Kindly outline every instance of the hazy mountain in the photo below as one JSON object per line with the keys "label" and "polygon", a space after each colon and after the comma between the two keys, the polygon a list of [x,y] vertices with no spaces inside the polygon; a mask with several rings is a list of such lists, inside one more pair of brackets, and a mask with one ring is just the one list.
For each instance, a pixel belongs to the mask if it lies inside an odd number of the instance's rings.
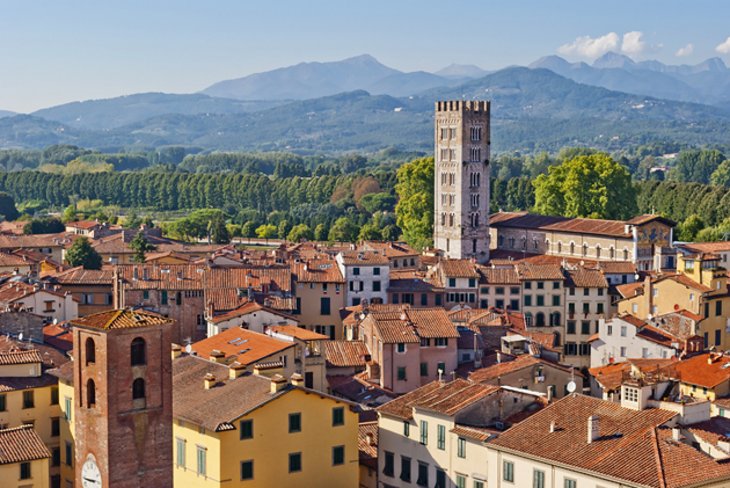
{"label": "hazy mountain", "polygon": [[426,151],[432,150],[433,102],[438,99],[491,99],[492,106],[494,150],[556,150],[565,145],[588,145],[609,149],[661,140],[672,140],[680,143],[697,144],[726,142],[730,124],[730,115],[719,108],[622,93],[574,82],[545,69],[509,68],[456,86],[432,88],[411,97],[372,95],[362,90],[306,100],[295,101],[253,112],[160,115],[109,130],[82,130],[28,115],[0,119],[0,146],[41,147],[54,143],[65,142],[93,148],[145,148],[167,145],[186,145],[219,150],[289,150],[306,152],[373,151],[391,146]]}
{"label": "hazy mountain", "polygon": [[363,89],[373,94],[386,94],[394,96],[406,96],[421,92],[436,87],[452,85],[459,82],[457,81],[426,72],[421,71],[406,73],[399,73],[391,75],[367,86]]}
{"label": "hazy mountain", "polygon": [[450,79],[471,79],[483,77],[489,73],[475,65],[466,65],[452,64],[434,73],[436,75]]}
{"label": "hazy mountain", "polygon": [[202,94],[187,94],[183,95],[159,93],[144,93],[113,98],[69,103],[36,111],[32,115],[63,123],[72,127],[91,129],[110,129],[142,121],[155,116],[174,113],[189,115],[211,113],[240,113],[265,109],[282,102],[243,101],[210,97]]}
{"label": "hazy mountain", "polygon": [[247,100],[309,99],[364,88],[389,76],[401,73],[380,63],[370,55],[362,55],[335,62],[315,62],[303,63],[266,72],[253,74],[242,78],[218,82],[201,91],[210,96]]}
{"label": "hazy mountain", "polygon": [[4,110],[0,110],[0,118],[12,116],[17,114],[16,113],[11,111]]}
{"label": "hazy mountain", "polygon": [[720,58],[711,58],[696,65],[667,65],[656,60],[636,62],[625,55],[609,52],[596,60],[592,65],[580,62],[571,63],[557,56],[544,57],[529,65],[530,68],[544,68],[578,82],[629,93],[683,101],[714,104],[727,100],[730,92],[730,72]]}

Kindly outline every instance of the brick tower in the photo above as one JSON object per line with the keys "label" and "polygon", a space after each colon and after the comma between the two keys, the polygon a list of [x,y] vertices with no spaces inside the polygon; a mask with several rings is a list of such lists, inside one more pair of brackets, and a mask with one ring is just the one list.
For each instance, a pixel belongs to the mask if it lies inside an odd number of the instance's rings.
{"label": "brick tower", "polygon": [[172,322],[167,318],[147,312],[123,309],[89,315],[72,321],[74,346],[74,400],[73,417],[75,424],[75,486],[87,488],[130,488],[144,486],[172,487],[172,406],[171,343]]}
{"label": "brick tower", "polygon": [[435,112],[435,141],[434,246],[444,252],[447,258],[473,258],[482,263],[489,260],[489,235],[488,218],[489,214],[490,140],[490,103],[486,101],[457,101],[436,101]]}

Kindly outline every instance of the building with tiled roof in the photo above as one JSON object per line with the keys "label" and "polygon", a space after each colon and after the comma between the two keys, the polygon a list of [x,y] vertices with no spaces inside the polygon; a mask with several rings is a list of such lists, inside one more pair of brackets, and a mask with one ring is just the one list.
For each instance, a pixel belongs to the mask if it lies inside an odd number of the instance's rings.
{"label": "building with tiled roof", "polygon": [[65,249],[73,243],[74,236],[67,233],[59,233],[55,234],[41,234],[19,235],[0,235],[0,251],[7,252],[11,252],[20,249],[36,251],[50,258],[54,261],[59,263],[62,262],[65,255]]}
{"label": "building with tiled roof", "polygon": [[31,424],[10,428],[0,429],[0,478],[5,483],[13,483],[6,486],[41,487],[48,486],[47,482],[49,477],[51,453]]}
{"label": "building with tiled roof", "polygon": [[358,416],[350,402],[304,387],[302,376],[295,375],[289,380],[280,376],[268,378],[231,369],[224,365],[191,356],[183,356],[173,361],[173,424],[174,453],[178,461],[174,467],[174,485],[195,486],[198,482],[201,463],[199,451],[203,449],[207,453],[202,462],[210,486],[221,487],[227,484],[224,480],[253,479],[264,487],[288,484],[306,486],[356,486],[358,478]]}
{"label": "building with tiled roof", "polygon": [[476,383],[462,378],[450,381],[434,381],[378,407],[378,458],[381,469],[380,480],[385,485],[404,486],[399,482],[412,483],[421,486],[451,486],[444,481],[449,478],[455,486],[473,486],[477,483],[487,484],[487,443],[510,425],[507,419],[518,414],[526,413],[525,418],[543,407],[539,394]]}
{"label": "building with tiled roof", "polygon": [[354,374],[365,369],[367,362],[370,358],[370,354],[366,346],[362,341],[332,340],[328,341],[323,341],[322,345],[326,360],[327,371],[329,375],[348,374]]}
{"label": "building with tiled roof", "polygon": [[4,311],[26,311],[42,316],[48,320],[65,321],[78,316],[78,301],[71,293],[59,291],[49,285],[33,285],[20,281],[10,281],[0,287],[0,308]]}
{"label": "building with tiled roof", "polygon": [[295,306],[293,312],[301,325],[309,329],[325,334],[331,339],[343,339],[342,321],[339,312],[346,304],[346,283],[340,268],[335,260],[325,256],[303,262],[296,262],[291,264],[294,284],[294,298]]}
{"label": "building with tiled roof", "polygon": [[653,373],[663,370],[676,362],[678,358],[658,359],[642,359],[630,358],[625,361],[606,364],[606,365],[593,367],[588,370],[590,375],[591,383],[591,395],[603,399],[617,402],[620,401],[621,386],[628,375],[634,371],[642,374]]}
{"label": "building with tiled roof", "polygon": [[680,394],[697,399],[713,399],[730,396],[730,356],[720,353],[709,352],[688,358],[675,364],[674,369],[676,377],[680,383]]}
{"label": "building with tiled roof", "polygon": [[284,374],[288,377],[296,371],[295,364],[295,344],[279,340],[262,333],[251,331],[237,326],[223,331],[215,335],[191,344],[192,354],[221,364],[241,366],[251,371],[257,363],[279,363],[279,370],[274,372]]}
{"label": "building with tiled roof", "polygon": [[172,321],[164,316],[139,309],[119,309],[111,311],[102,312],[69,321],[72,326],[93,329],[110,330],[136,328],[155,326],[165,326],[170,325]]}
{"label": "building with tiled roof", "polygon": [[44,278],[56,286],[59,291],[72,293],[70,294],[79,301],[78,310],[80,316],[108,310],[114,307],[113,287],[114,279],[114,270],[110,267],[105,267],[100,270],[88,270],[80,266],[48,275]]}
{"label": "building with tiled roof", "polygon": [[207,336],[210,337],[215,335],[230,328],[240,327],[244,327],[256,332],[263,333],[267,327],[274,325],[283,325],[287,324],[295,326],[299,323],[296,317],[258,303],[254,301],[244,301],[240,306],[234,309],[223,313],[216,314],[211,306],[206,316],[207,324]]}
{"label": "building with tiled roof", "polygon": [[345,306],[357,305],[362,302],[371,303],[386,303],[390,277],[390,262],[388,258],[378,251],[340,251],[335,258],[341,273],[345,280]]}
{"label": "building with tiled roof", "polygon": [[378,468],[377,446],[378,446],[378,421],[371,421],[369,422],[363,422],[359,423],[358,440],[360,473],[359,477],[360,481],[359,487],[363,488],[377,488]]}
{"label": "building with tiled roof", "polygon": [[674,267],[674,251],[671,247],[671,232],[676,223],[662,217],[654,215],[645,215],[626,221],[563,217],[538,215],[525,212],[499,212],[489,216],[491,242],[500,250],[521,252],[598,261],[629,261],[636,264],[640,270],[669,269]]}

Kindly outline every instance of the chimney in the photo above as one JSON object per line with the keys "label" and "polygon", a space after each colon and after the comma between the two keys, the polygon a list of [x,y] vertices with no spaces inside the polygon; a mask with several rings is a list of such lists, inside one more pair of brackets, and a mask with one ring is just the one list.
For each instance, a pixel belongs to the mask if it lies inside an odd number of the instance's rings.
{"label": "chimney", "polygon": [[552,402],[553,398],[553,388],[549,387],[548,386],[547,393],[547,399],[548,403]]}
{"label": "chimney", "polygon": [[304,387],[304,379],[301,374],[297,373],[295,373],[290,376],[291,384],[294,386],[300,387]]}
{"label": "chimney", "polygon": [[276,374],[271,377],[271,381],[270,392],[273,394],[281,391],[287,387],[288,383],[286,379],[280,374]]}
{"label": "chimney", "polygon": [[500,364],[501,362],[501,352],[499,351],[497,351],[496,356],[496,360],[497,364]]}
{"label": "chimney", "polygon": [[173,360],[180,357],[182,354],[182,347],[176,344],[172,344],[172,358]]}
{"label": "chimney", "polygon": [[672,439],[676,442],[680,442],[681,440],[681,432],[679,427],[673,427],[672,430]]}
{"label": "chimney", "polygon": [[599,420],[598,416],[593,415],[588,418],[587,425],[587,443],[589,444],[596,440],[600,437],[599,432]]}
{"label": "chimney", "polygon": [[210,354],[209,356],[209,360],[213,362],[219,363],[223,363],[225,359],[225,354],[219,350],[215,349],[213,349]]}
{"label": "chimney", "polygon": [[229,367],[229,379],[235,379],[243,375],[246,371],[246,366],[238,362],[233,362]]}
{"label": "chimney", "polygon": [[554,433],[556,430],[556,425],[555,421],[551,421],[550,423],[549,430],[550,433]]}
{"label": "chimney", "polygon": [[216,383],[216,379],[214,375],[210,373],[207,373],[204,378],[204,386],[206,390],[208,390],[214,387]]}

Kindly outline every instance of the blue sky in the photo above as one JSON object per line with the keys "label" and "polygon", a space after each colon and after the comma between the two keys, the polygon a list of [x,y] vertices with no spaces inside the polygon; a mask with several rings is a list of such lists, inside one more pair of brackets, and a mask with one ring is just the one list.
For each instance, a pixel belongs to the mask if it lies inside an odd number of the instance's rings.
{"label": "blue sky", "polygon": [[368,52],[387,65],[404,70],[436,70],[451,63],[474,64],[491,70],[514,64],[527,64],[544,55],[559,53],[572,60],[587,60],[609,49],[622,50],[637,59],[656,59],[673,64],[698,62],[712,56],[720,56],[730,65],[730,2],[701,0],[641,0],[601,2],[586,0],[507,0],[499,2],[483,0],[367,0],[288,0],[268,1],[232,0],[108,0],[0,0],[0,108],[23,112],[70,101],[109,97],[148,91],[187,93],[197,91],[215,82],[304,61],[331,61]]}

